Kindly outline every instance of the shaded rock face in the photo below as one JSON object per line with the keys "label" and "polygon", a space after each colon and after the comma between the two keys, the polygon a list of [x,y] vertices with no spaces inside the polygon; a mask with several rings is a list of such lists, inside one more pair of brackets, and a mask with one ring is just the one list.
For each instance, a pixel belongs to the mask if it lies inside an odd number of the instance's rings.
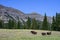
{"label": "shaded rock face", "polygon": [[[12,19],[16,21],[18,21],[18,17],[21,22],[25,21],[26,22],[28,17],[33,18],[37,19],[35,20],[43,21],[44,17],[44,16],[41,15],[36,13],[26,14],[25,15],[22,11],[9,7],[5,7],[7,6],[0,5],[0,19],[5,21],[5,23],[10,19]],[[48,18],[48,22],[52,23],[50,22],[52,22],[52,18],[50,17],[46,17]]]}

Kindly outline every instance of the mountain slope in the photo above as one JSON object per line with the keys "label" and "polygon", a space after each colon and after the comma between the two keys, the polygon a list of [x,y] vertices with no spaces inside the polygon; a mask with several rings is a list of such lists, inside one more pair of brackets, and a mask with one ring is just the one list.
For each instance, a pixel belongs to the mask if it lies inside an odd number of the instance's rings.
{"label": "mountain slope", "polygon": [[[31,18],[35,18],[36,20],[43,21],[44,18],[45,17],[39,14],[34,12],[35,13],[25,14]],[[52,18],[51,17],[47,17],[48,22],[51,23],[52,23]]]}
{"label": "mountain slope", "polygon": [[[23,14],[25,13],[21,11],[10,7],[5,7],[7,6],[0,5],[0,19],[5,21],[6,22],[10,19],[12,19],[16,21],[18,21],[18,16],[19,18],[19,19],[21,22],[26,21],[27,21],[27,17],[34,18],[37,20],[42,21],[43,21],[44,17],[44,16],[41,15],[36,13],[27,14]],[[46,17],[48,18],[48,22],[52,23],[50,22],[52,22],[52,18],[50,17]]]}

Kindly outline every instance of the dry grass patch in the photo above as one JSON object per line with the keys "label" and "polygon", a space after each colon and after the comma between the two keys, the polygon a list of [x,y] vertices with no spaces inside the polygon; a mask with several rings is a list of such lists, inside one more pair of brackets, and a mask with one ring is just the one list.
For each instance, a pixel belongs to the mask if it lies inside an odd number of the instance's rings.
{"label": "dry grass patch", "polygon": [[41,33],[43,32],[47,32],[49,31],[39,30],[33,30],[33,31],[36,31],[37,33],[37,35],[34,35],[30,33],[31,30],[23,29],[0,29],[0,40],[60,40],[60,32],[54,31],[52,31],[52,35],[47,36],[46,34],[46,36],[42,36]]}

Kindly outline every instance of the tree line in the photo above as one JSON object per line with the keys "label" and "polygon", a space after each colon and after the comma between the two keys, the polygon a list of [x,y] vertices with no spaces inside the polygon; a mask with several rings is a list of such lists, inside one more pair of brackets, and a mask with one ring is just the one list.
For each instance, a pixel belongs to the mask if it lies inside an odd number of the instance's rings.
{"label": "tree line", "polygon": [[47,20],[47,18],[46,13],[43,20],[43,22],[39,21],[34,18],[32,20],[29,16],[27,20],[27,21],[23,23],[18,19],[18,21],[17,22],[11,19],[9,19],[8,23],[4,23],[4,21],[2,20],[0,20],[0,29],[36,29],[40,30],[38,29],[45,30],[51,30],[60,31],[60,14],[58,13],[56,13],[56,16],[53,16],[52,21],[52,23],[49,23]]}

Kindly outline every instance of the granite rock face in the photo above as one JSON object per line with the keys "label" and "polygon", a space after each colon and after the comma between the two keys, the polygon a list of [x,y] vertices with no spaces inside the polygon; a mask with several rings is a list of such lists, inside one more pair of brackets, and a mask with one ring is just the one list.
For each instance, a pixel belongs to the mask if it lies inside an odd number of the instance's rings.
{"label": "granite rock face", "polygon": [[[12,20],[18,21],[18,17],[20,21],[23,22],[23,21],[26,22],[28,17],[33,18],[37,19],[35,20],[43,21],[44,17],[45,16],[39,15],[41,14],[35,13],[25,14],[25,13],[17,9],[11,8],[13,7],[8,7],[1,5],[0,6],[0,19],[4,21],[6,23],[8,23],[9,18],[10,19],[14,19]],[[47,17],[49,23],[50,22],[51,23],[52,22],[52,18],[51,17]]]}

